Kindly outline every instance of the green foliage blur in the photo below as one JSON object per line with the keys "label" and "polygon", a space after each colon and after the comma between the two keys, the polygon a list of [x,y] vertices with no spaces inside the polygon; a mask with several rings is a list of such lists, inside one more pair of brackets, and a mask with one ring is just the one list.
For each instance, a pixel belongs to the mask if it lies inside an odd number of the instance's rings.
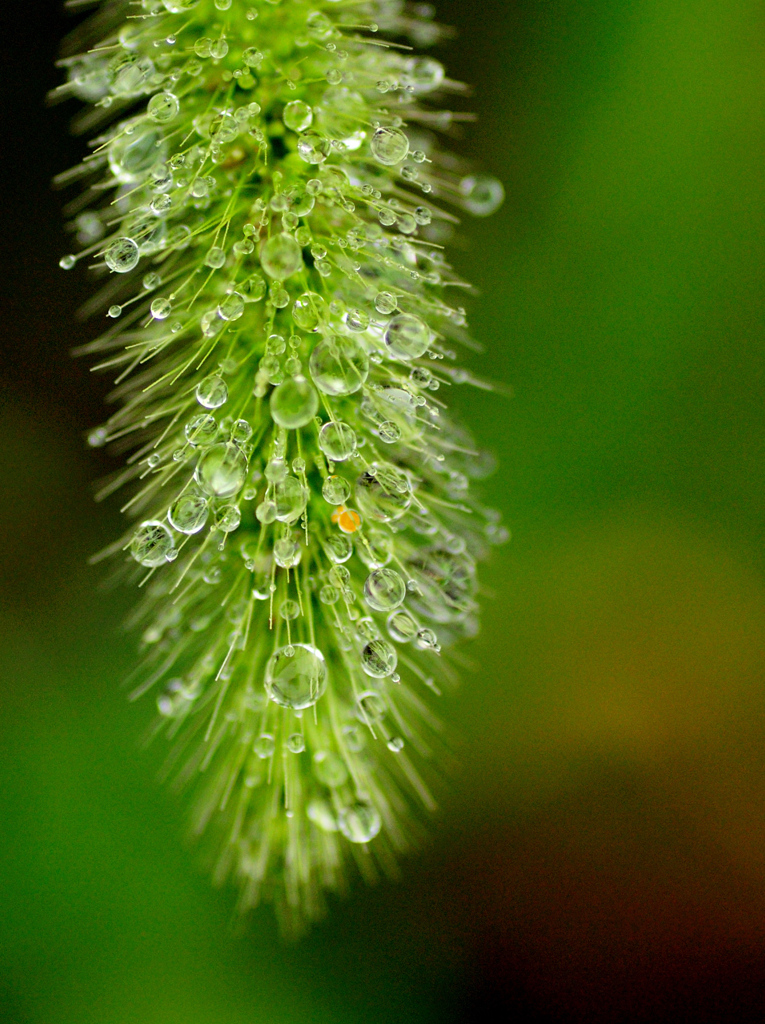
{"label": "green foliage blur", "polygon": [[302,944],[283,946],[268,908],[237,923],[232,892],[212,890],[184,836],[183,801],[157,784],[163,744],[141,749],[151,700],[131,706],[121,685],[133,662],[134,638],[119,631],[132,595],[102,587],[105,574],[85,561],[118,530],[116,507],[93,506],[89,484],[112,467],[107,455],[85,452],[83,434],[98,422],[107,384],[67,354],[97,330],[73,316],[89,291],[88,278],[59,272],[56,261],[69,247],[48,178],[79,158],[81,143],[65,136],[72,109],[44,109],[58,38],[66,26],[55,2],[36,0],[1,11],[5,152],[2,171],[4,359],[0,405],[0,823],[0,1015],[11,1024],[433,1024],[491,1018],[497,1006],[521,1019],[570,1021],[763,1020],[761,986],[765,971],[765,394],[764,264],[765,253],[765,10],[754,0],[442,0],[438,12],[460,35],[442,55],[452,75],[477,86],[465,107],[480,114],[456,145],[505,181],[508,202],[494,219],[468,223],[454,260],[479,289],[470,320],[487,353],[469,358],[472,369],[513,386],[514,398],[456,389],[452,401],[500,463],[485,496],[504,511],[514,539],[484,570],[484,631],[465,653],[475,667],[444,703],[459,766],[421,856],[402,865],[402,881],[352,893]]}

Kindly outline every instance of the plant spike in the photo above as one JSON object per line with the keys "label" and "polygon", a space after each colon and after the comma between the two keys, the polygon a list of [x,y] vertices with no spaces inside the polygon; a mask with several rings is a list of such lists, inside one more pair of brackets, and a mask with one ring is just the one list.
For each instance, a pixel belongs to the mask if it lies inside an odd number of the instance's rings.
{"label": "plant spike", "polygon": [[64,61],[68,79],[55,93],[88,101],[78,129],[99,132],[89,156],[62,180],[82,179],[87,189],[70,207],[80,252],[60,260],[67,270],[84,257],[105,283],[89,309],[106,308],[112,325],[87,348],[115,375],[115,413],[88,441],[130,453],[126,468],[104,484],[103,496],[128,486],[124,509],[136,522],[110,550],[143,593],[133,621],[143,627],[140,692],[157,691],[158,728],[174,740],[170,762],[177,779],[197,789],[193,828],[208,835],[216,880],[237,879],[242,910],[265,898],[274,901],[285,928],[295,930],[322,913],[325,890],[342,890],[349,861],[370,881],[417,841],[420,830],[412,804],[435,807],[429,788],[439,727],[429,701],[452,676],[447,648],[477,631],[475,564],[506,532],[473,495],[469,481],[489,468],[466,431],[448,419],[438,389],[476,379],[455,365],[454,345],[471,345],[459,299],[465,286],[443,256],[460,211],[486,216],[503,201],[499,181],[470,171],[439,142],[460,117],[433,104],[463,87],[447,78],[440,62],[411,52],[442,38],[429,5],[388,0],[110,0],[74,32]]}

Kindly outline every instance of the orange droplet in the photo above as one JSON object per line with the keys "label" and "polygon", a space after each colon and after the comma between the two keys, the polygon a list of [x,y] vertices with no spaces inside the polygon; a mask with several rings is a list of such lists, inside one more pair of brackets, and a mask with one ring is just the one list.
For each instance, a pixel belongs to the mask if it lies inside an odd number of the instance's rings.
{"label": "orange droplet", "polygon": [[343,532],[351,534],[357,531],[361,524],[361,517],[357,511],[339,505],[331,517],[333,522],[335,522]]}

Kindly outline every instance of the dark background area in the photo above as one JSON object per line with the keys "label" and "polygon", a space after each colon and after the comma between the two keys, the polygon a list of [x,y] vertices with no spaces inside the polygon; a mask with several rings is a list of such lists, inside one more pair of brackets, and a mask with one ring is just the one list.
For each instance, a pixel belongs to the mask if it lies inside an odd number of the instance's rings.
{"label": "dark background area", "polygon": [[90,290],[86,270],[63,273],[57,259],[70,250],[51,177],[80,159],[84,144],[67,133],[74,105],[46,108],[44,94],[60,80],[53,64],[68,22],[55,1],[31,0],[0,7],[2,182],[0,433],[0,1015],[11,1024],[427,1024],[509,1019],[540,1022],[759,1021],[765,1019],[765,514],[764,293],[765,11],[760,3],[705,0],[442,0],[438,12],[460,35],[442,54],[452,76],[474,83],[478,121],[459,144],[505,182],[508,202],[495,218],[468,225],[472,245],[454,259],[481,290],[470,320],[488,353],[471,364],[513,385],[512,401],[480,392],[455,395],[461,414],[501,460],[486,497],[502,509],[515,537],[485,569],[484,631],[468,652],[480,667],[442,709],[459,734],[461,770],[431,827],[432,844],[403,867],[402,881],[355,892],[299,945],[282,946],[267,907],[241,928],[233,919],[233,894],[211,889],[183,835],[183,807],[155,781],[163,750],[139,748],[151,704],[129,705],[120,684],[134,656],[134,639],[118,629],[131,594],[105,592],[86,558],[120,530],[116,507],[93,505],[90,484],[111,466],[108,455],[85,450],[84,434],[101,420],[108,382],[68,355],[98,329],[74,317]]}

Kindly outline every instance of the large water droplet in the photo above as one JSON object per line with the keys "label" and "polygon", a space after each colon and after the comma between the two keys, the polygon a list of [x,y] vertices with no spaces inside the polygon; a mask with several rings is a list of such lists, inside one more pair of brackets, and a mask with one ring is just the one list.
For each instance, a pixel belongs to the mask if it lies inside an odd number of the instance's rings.
{"label": "large water droplet", "polygon": [[218,434],[218,425],[215,419],[208,413],[201,413],[186,424],[184,431],[185,436],[190,445],[197,447],[204,447],[213,444]]}
{"label": "large water droplet", "polygon": [[401,643],[409,642],[416,637],[418,628],[417,625],[410,615],[404,609],[398,609],[391,614],[387,620],[387,626],[389,634],[394,641]]}
{"label": "large water droplet", "polygon": [[320,324],[329,319],[329,310],[326,302],[318,293],[308,291],[302,294],[295,300],[292,312],[293,319],[299,328],[306,331],[315,331]]}
{"label": "large water droplet", "polygon": [[193,492],[187,492],[177,500],[168,513],[168,520],[173,528],[182,533],[192,535],[202,530],[207,520],[209,513],[207,501],[204,495]]}
{"label": "large water droplet", "polygon": [[350,496],[351,490],[350,484],[342,477],[335,475],[331,475],[326,478],[323,484],[322,491],[322,495],[327,502],[332,505],[342,505],[347,501]]}
{"label": "large water droplet", "polygon": [[133,53],[128,53],[123,50],[109,63],[109,75],[111,92],[116,95],[125,97],[134,96],[144,91],[148,82],[155,73],[155,67],[150,58]]}
{"label": "large water droplet", "polygon": [[475,567],[472,559],[467,553],[454,554],[443,548],[434,548],[410,559],[406,565],[417,585],[417,592],[412,595],[411,602],[417,613],[437,622],[448,622],[458,620],[466,615],[472,607],[475,590]]}
{"label": "large water droplet", "polygon": [[298,154],[307,164],[319,164],[325,161],[331,151],[330,141],[322,136],[315,132],[307,132],[298,139]]}
{"label": "large water droplet", "polygon": [[387,641],[380,639],[370,641],[363,649],[361,653],[361,664],[365,673],[373,678],[384,678],[391,675],[395,671],[397,664],[397,655],[395,649]]}
{"label": "large water droplet", "polygon": [[316,386],[326,394],[334,396],[351,394],[359,390],[366,380],[369,372],[369,361],[366,351],[355,338],[341,338],[333,336],[325,339],[316,346],[311,354],[309,365],[310,372]]}
{"label": "large water droplet", "polygon": [[328,459],[337,462],[345,461],[353,455],[356,450],[356,434],[348,424],[341,421],[331,421],[323,425],[319,433],[319,446]]}
{"label": "large water droplet", "polygon": [[151,97],[147,106],[147,112],[150,118],[154,121],[161,124],[167,123],[175,118],[179,112],[180,106],[178,98],[173,94],[169,92],[160,92]]}
{"label": "large water droplet", "polygon": [[156,521],[146,521],[139,526],[134,535],[130,547],[130,551],[133,558],[142,565],[151,568],[159,566],[165,563],[174,547],[172,534],[163,523]]}
{"label": "large water droplet", "polygon": [[283,522],[290,523],[295,522],[300,516],[307,505],[308,495],[307,489],[295,476],[288,476],[274,487],[275,518]]}
{"label": "large water droplet", "polygon": [[286,104],[283,113],[283,122],[288,129],[297,132],[301,132],[310,127],[313,120],[313,110],[309,105],[299,99]]}
{"label": "large water droplet", "polygon": [[195,472],[195,479],[205,493],[217,497],[225,498],[234,496],[244,486],[247,470],[247,460],[242,451],[235,445],[221,443],[208,448],[201,457]]}
{"label": "large water droplet", "polygon": [[332,534],[326,538],[324,545],[327,556],[334,564],[341,564],[349,560],[353,553],[354,548],[350,538],[341,533],[339,534]]}
{"label": "large water droplet", "polygon": [[134,135],[123,135],[114,140],[109,147],[109,163],[110,169],[117,180],[124,184],[136,183],[165,156],[160,133],[157,128],[148,128]]}
{"label": "large water droplet", "polygon": [[371,142],[372,155],[381,163],[388,166],[392,166],[398,164],[406,157],[409,150],[409,143],[406,135],[398,129],[390,127],[381,127],[376,130]]}
{"label": "large water droplet", "polygon": [[228,398],[228,389],[226,384],[222,378],[216,375],[210,375],[199,383],[196,388],[196,398],[200,405],[209,409],[215,409],[225,404]]}
{"label": "large water droplet", "polygon": [[425,93],[436,89],[442,82],[444,78],[444,67],[439,61],[429,57],[415,57],[406,62],[406,74],[407,84],[411,86],[415,93]]}
{"label": "large water droplet", "polygon": [[316,414],[318,410],[318,396],[314,388],[302,377],[296,377],[288,380],[277,386],[270,397],[270,409],[273,420],[280,426],[290,429],[294,429],[307,425]]}
{"label": "large water droplet", "polygon": [[431,335],[430,330],[423,320],[413,314],[399,314],[392,319],[385,333],[384,339],[390,355],[397,360],[409,360],[421,357],[429,348]]}
{"label": "large water droplet", "polygon": [[265,272],[271,277],[280,281],[288,278],[299,271],[303,265],[301,249],[295,239],[289,234],[283,232],[274,235],[263,244],[260,253],[261,264]]}
{"label": "large water droplet", "polygon": [[364,515],[380,522],[396,521],[402,517],[411,505],[411,495],[408,479],[403,472],[392,467],[385,467],[385,471],[378,469],[373,472],[366,471],[357,478],[355,493],[358,506]]}
{"label": "large water droplet", "polygon": [[123,237],[118,239],[109,246],[105,253],[105,260],[108,267],[116,273],[126,273],[134,269],[139,261],[139,249],[137,243],[131,238]]}
{"label": "large water droplet", "polygon": [[232,292],[218,305],[218,315],[223,319],[227,321],[234,321],[238,319],[243,315],[245,303],[245,298],[237,292]]}
{"label": "large water droplet", "polygon": [[282,647],[271,656],[266,667],[265,684],[268,695],[272,701],[284,707],[301,710],[314,705],[326,690],[327,680],[326,662],[320,650],[308,644],[296,644],[289,647]]}
{"label": "large water droplet", "polygon": [[462,203],[468,211],[475,216],[483,217],[491,215],[503,204],[505,194],[502,183],[495,178],[488,175],[480,174],[464,178],[460,184],[460,191],[464,198]]}
{"label": "large water droplet", "polygon": [[356,803],[349,807],[343,808],[338,817],[338,826],[343,835],[351,842],[359,844],[367,843],[377,836],[381,828],[381,819],[378,811],[372,805],[361,803]]}
{"label": "large water droplet", "polygon": [[364,584],[364,596],[367,603],[373,609],[383,612],[389,612],[401,605],[406,597],[406,586],[403,579],[395,570],[388,568],[380,568],[372,572],[367,578]]}

